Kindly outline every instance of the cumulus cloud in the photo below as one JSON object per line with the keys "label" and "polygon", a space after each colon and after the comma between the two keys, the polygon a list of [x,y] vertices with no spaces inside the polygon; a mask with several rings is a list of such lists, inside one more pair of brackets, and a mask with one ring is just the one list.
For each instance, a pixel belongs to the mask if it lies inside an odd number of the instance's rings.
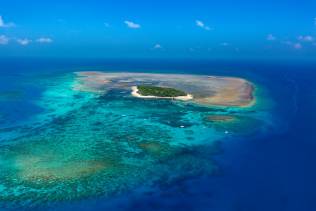
{"label": "cumulus cloud", "polygon": [[26,38],[23,39],[17,39],[17,42],[21,45],[25,46],[32,42],[33,41]]}
{"label": "cumulus cloud", "polygon": [[128,28],[135,29],[141,28],[141,25],[133,22],[131,21],[124,21],[124,22],[127,26]]}
{"label": "cumulus cloud", "polygon": [[280,41],[276,43],[281,43],[281,44],[289,46],[291,48],[298,50],[302,49],[311,45],[315,45],[313,44],[316,43],[316,37],[314,37],[310,35],[301,35],[293,39],[288,40],[278,39],[271,34],[270,33],[267,37],[267,40],[272,41],[278,40]]}
{"label": "cumulus cloud", "polygon": [[221,43],[220,44],[220,45],[226,47],[230,45],[229,43],[225,42]]}
{"label": "cumulus cloud", "polygon": [[298,37],[298,39],[299,41],[310,42],[314,41],[314,38],[313,37],[309,35],[303,36],[302,35]]}
{"label": "cumulus cloud", "polygon": [[303,45],[301,43],[297,42],[286,41],[282,41],[281,43],[286,45],[290,46],[290,47],[295,49],[298,50],[303,48]]}
{"label": "cumulus cloud", "polygon": [[205,26],[203,22],[198,20],[196,20],[196,25],[203,28]]}
{"label": "cumulus cloud", "polygon": [[163,47],[159,44],[157,44],[153,47],[157,49],[159,49]]}
{"label": "cumulus cloud", "polygon": [[16,25],[13,23],[5,23],[2,16],[0,16],[0,28],[6,28],[13,27]]}
{"label": "cumulus cloud", "polygon": [[269,41],[275,41],[276,39],[276,37],[274,35],[270,34],[266,36],[268,37],[266,39]]}
{"label": "cumulus cloud", "polygon": [[5,45],[9,43],[9,38],[4,35],[0,35],[0,45]]}
{"label": "cumulus cloud", "polygon": [[302,49],[302,44],[298,43],[294,43],[293,46],[294,49]]}
{"label": "cumulus cloud", "polygon": [[54,41],[50,38],[46,37],[40,37],[42,38],[38,38],[36,41],[39,43],[44,43],[42,44],[47,43],[51,43]]}
{"label": "cumulus cloud", "polygon": [[211,30],[211,28],[203,23],[202,21],[198,20],[196,20],[196,24],[197,26],[206,30]]}
{"label": "cumulus cloud", "polygon": [[155,44],[153,48],[156,49],[162,49],[163,47],[159,44]]}

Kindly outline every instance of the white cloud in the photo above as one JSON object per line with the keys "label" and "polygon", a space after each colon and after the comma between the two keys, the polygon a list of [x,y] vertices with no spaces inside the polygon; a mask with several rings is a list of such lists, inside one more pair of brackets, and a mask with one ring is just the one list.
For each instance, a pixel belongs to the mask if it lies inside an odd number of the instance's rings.
{"label": "white cloud", "polygon": [[294,44],[290,41],[283,41],[280,43],[287,45],[292,45]]}
{"label": "white cloud", "polygon": [[205,25],[202,21],[196,20],[196,25],[202,28],[206,27],[205,26]]}
{"label": "white cloud", "polygon": [[13,23],[5,23],[1,15],[0,18],[0,28],[6,28],[13,27],[16,25]]}
{"label": "white cloud", "polygon": [[280,43],[284,44],[290,46],[290,47],[298,50],[303,48],[302,44],[301,43],[297,43],[289,41],[284,41]]}
{"label": "white cloud", "polygon": [[136,29],[141,28],[141,25],[133,22],[131,21],[124,21],[124,22],[127,26],[129,28]]}
{"label": "white cloud", "polygon": [[266,39],[269,41],[275,41],[276,39],[276,37],[271,34],[269,34]]}
{"label": "white cloud", "polygon": [[302,49],[303,46],[299,43],[294,43],[293,46],[295,49]]}
{"label": "white cloud", "polygon": [[298,39],[299,41],[310,42],[314,41],[314,38],[313,37],[309,35],[303,36],[302,35],[298,37]]}
{"label": "white cloud", "polygon": [[229,43],[225,42],[224,42],[219,45],[226,47],[230,45]]}
{"label": "white cloud", "polygon": [[36,41],[39,43],[44,43],[42,44],[47,43],[51,43],[54,41],[50,38],[46,37],[40,37],[42,38],[38,38]]}
{"label": "white cloud", "polygon": [[17,39],[17,42],[21,45],[25,46],[32,42],[32,41],[26,38],[22,39]]}
{"label": "white cloud", "polygon": [[2,16],[0,16],[0,27],[4,27],[5,24],[3,20]]}
{"label": "white cloud", "polygon": [[4,35],[0,35],[0,45],[5,45],[9,43],[9,38]]}
{"label": "white cloud", "polygon": [[196,20],[196,24],[197,26],[206,30],[211,30],[211,28],[203,23],[202,21],[198,20]]}
{"label": "white cloud", "polygon": [[153,48],[156,49],[162,49],[163,47],[159,44],[155,44]]}

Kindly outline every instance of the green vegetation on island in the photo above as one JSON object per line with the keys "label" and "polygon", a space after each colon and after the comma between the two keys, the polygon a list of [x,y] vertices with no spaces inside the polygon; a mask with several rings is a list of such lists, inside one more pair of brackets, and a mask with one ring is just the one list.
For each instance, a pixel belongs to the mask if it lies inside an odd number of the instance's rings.
{"label": "green vegetation on island", "polygon": [[141,86],[137,86],[138,90],[138,93],[144,96],[148,96],[165,97],[174,97],[185,96],[188,94],[184,92],[183,91],[172,88],[162,87],[153,86],[145,85],[139,85]]}

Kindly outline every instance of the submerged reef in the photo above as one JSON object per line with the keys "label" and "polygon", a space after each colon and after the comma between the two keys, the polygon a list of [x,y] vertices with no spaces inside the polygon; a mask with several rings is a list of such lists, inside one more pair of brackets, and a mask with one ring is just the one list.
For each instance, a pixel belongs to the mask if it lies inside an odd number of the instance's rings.
{"label": "submerged reef", "polygon": [[[190,168],[190,173],[199,175],[201,166],[206,171],[211,172],[214,167],[210,159],[204,168],[199,157],[190,156],[190,152],[182,155],[183,147],[163,143],[170,139],[166,134],[170,134],[167,130],[155,129],[156,130],[142,128],[126,131],[116,128],[115,132],[129,133],[130,138],[122,134],[117,136],[111,135],[111,129],[90,134],[91,127],[81,128],[81,132],[76,135],[73,130],[77,131],[80,120],[71,119],[64,122],[49,131],[23,138],[13,145],[2,146],[0,150],[0,164],[1,168],[0,179],[1,184],[0,203],[11,203],[15,206],[38,206],[44,203],[48,203],[81,199],[94,196],[112,196],[131,189],[141,185],[149,185],[162,177],[175,177],[184,173],[184,169]],[[168,161],[172,159],[181,159],[176,165],[181,171],[171,171]],[[161,139],[157,141],[145,141],[144,138],[154,137],[153,133]],[[101,123],[100,128],[105,125]]]}
{"label": "submerged reef", "polygon": [[[248,116],[232,115],[209,115],[204,118],[204,120],[206,125],[211,125],[218,131],[222,131],[226,133],[230,133],[242,135],[252,134],[256,132],[260,129],[263,123],[262,120]],[[253,128],[252,125],[256,125]]]}
{"label": "submerged reef", "polygon": [[[190,75],[171,75],[91,72],[82,72],[72,76],[63,77],[43,83],[45,88],[38,104],[43,107],[43,112],[31,120],[20,135],[18,128],[7,128],[13,136],[0,143],[0,207],[11,208],[44,206],[59,202],[78,200],[94,197],[111,197],[140,186],[160,186],[186,176],[211,175],[218,170],[211,157],[218,152],[218,141],[231,136],[252,132],[265,126],[266,115],[265,111],[251,112],[242,106],[251,102],[249,95],[240,90],[248,89],[248,82],[242,79],[205,77]],[[206,107],[181,101],[173,101],[165,99],[147,100],[131,96],[130,87],[141,85],[172,87],[188,93],[192,93],[196,102],[216,104],[226,104],[224,108]],[[224,88],[227,95],[223,102],[217,101]],[[237,94],[230,92],[237,87],[241,88],[236,90]],[[229,105],[234,105],[233,113]]]}
{"label": "submerged reef", "polygon": [[214,122],[225,122],[232,121],[236,119],[236,117],[232,115],[208,115],[206,118],[207,121]]}

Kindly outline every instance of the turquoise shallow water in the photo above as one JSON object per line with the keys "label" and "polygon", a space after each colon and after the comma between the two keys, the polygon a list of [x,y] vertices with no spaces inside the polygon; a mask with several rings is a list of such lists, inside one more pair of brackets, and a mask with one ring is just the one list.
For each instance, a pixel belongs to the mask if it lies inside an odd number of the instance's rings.
{"label": "turquoise shallow water", "polygon": [[[4,59],[0,61],[0,112],[1,184],[0,192],[2,196],[0,210],[7,210],[11,207],[21,210],[172,210],[221,210],[225,211],[248,210],[264,211],[268,210],[305,211],[315,210],[315,182],[316,172],[313,166],[316,160],[315,129],[315,63],[310,63],[285,61],[281,62],[265,61],[197,61],[101,60],[51,60],[29,59]],[[170,150],[163,150],[163,157],[149,156],[149,151],[153,154],[161,149],[157,144],[139,144],[140,152],[141,161],[153,160],[151,165],[144,165],[133,175],[130,168],[120,171],[105,156],[92,160],[87,158],[95,158],[89,145],[83,145],[85,141],[79,142],[85,149],[81,156],[75,154],[66,146],[71,146],[75,152],[79,144],[68,145],[63,137],[70,129],[70,122],[63,124],[76,114],[75,110],[96,101],[89,95],[81,93],[80,99],[54,96],[69,93],[69,86],[73,81],[73,72],[90,70],[126,71],[234,76],[245,78],[256,84],[259,98],[257,106],[247,110],[214,108],[208,109],[174,102],[170,104],[184,108],[184,112],[195,111],[189,116],[199,119],[200,125],[204,124],[199,114],[229,113],[238,116],[235,121],[228,124],[217,124],[208,121],[205,125],[213,132],[203,136],[213,137],[214,131],[219,133],[221,138],[216,141],[210,138],[209,144],[176,146],[177,153],[169,154]],[[111,171],[115,178],[123,178],[115,183],[113,178],[107,183],[98,179],[105,175],[105,165],[109,175]],[[129,99],[142,105],[151,103],[126,96],[125,100]],[[36,164],[28,171],[21,171],[29,161]],[[87,195],[74,195],[71,190],[80,190],[81,186]],[[104,188],[96,192],[89,190],[89,184]],[[29,173],[36,168],[41,169],[42,174],[33,175]],[[81,131],[75,131],[71,137],[79,137],[83,127],[77,126]],[[42,178],[49,175],[43,183],[34,184],[37,178]],[[59,195],[50,194],[53,187],[59,187]],[[224,134],[227,129],[239,128],[234,133]],[[113,192],[103,192],[111,187],[117,187]],[[100,143],[95,150],[100,152],[103,148]],[[75,178],[78,174],[84,176],[87,180]],[[115,184],[127,184],[120,190]],[[253,119],[245,124],[239,124],[249,118]],[[57,173],[54,169],[61,169],[64,174]],[[197,161],[200,168],[192,168]],[[5,166],[7,176],[1,174]],[[78,156],[78,159],[60,159]],[[66,190],[68,195],[73,198],[63,197]],[[249,128],[256,133],[249,134]],[[165,123],[167,129],[174,130]],[[41,157],[43,161],[39,162],[37,157]],[[64,157],[59,154],[66,154],[70,155]],[[7,194],[5,199],[3,189]],[[127,177],[124,172],[130,173]]]}
{"label": "turquoise shallow water", "polygon": [[[42,93],[32,102],[40,109],[34,115],[22,121],[9,124],[1,128],[0,164],[1,168],[0,179],[0,202],[1,206],[8,208],[51,206],[56,203],[77,201],[97,197],[113,197],[133,190],[140,186],[149,187],[155,187],[159,184],[168,183],[183,177],[206,175],[215,175],[219,169],[212,157],[219,152],[218,143],[222,140],[231,137],[244,137],[262,133],[274,127],[269,106],[263,102],[265,97],[259,90],[257,94],[257,105],[249,108],[211,107],[204,107],[186,102],[166,100],[140,99],[132,97],[129,91],[117,89],[103,95],[73,90],[75,76],[72,72],[33,78]],[[206,118],[210,115],[228,115],[235,118],[231,121],[210,121]],[[6,93],[3,98],[13,97],[14,93]]]}

